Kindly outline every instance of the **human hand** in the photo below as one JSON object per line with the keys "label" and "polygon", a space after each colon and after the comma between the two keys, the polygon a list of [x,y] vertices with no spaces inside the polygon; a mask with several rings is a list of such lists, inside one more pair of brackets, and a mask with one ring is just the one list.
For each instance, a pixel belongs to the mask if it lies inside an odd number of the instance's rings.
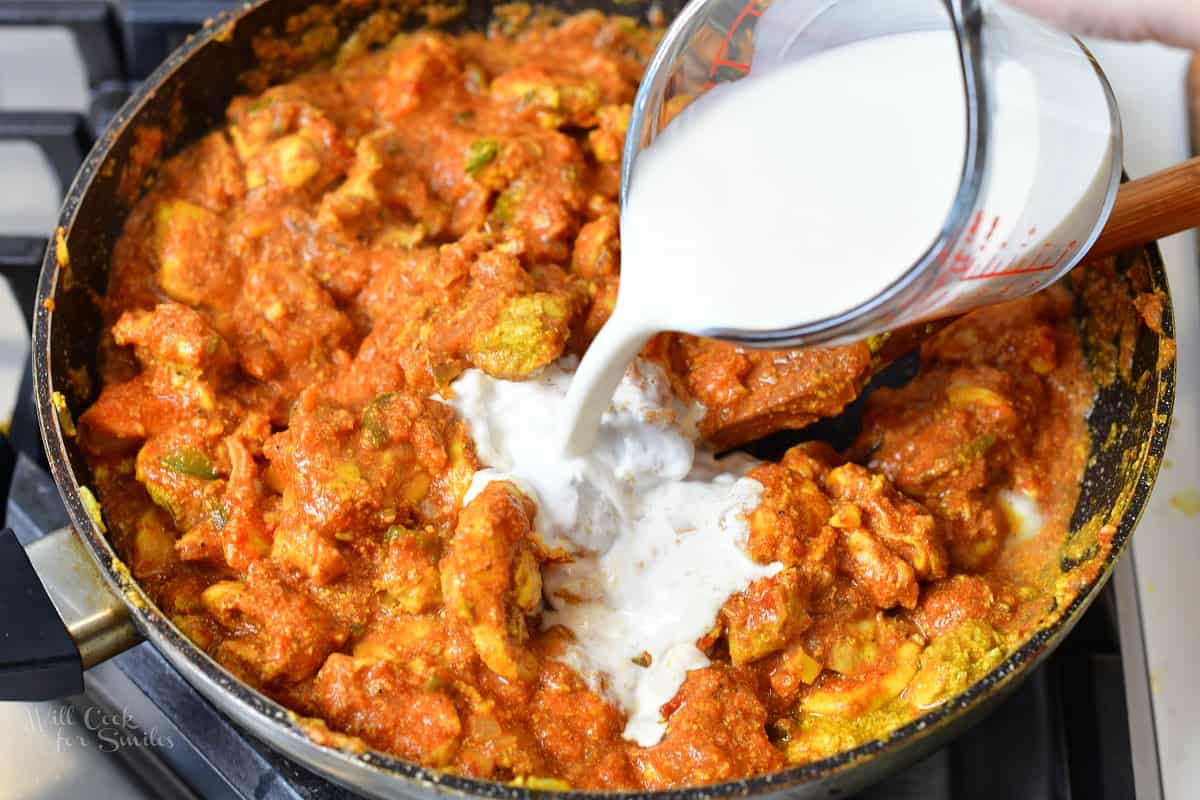
{"label": "human hand", "polygon": [[1200,4],[1193,0],[1007,0],[1011,5],[1033,14],[1062,29],[1075,34],[1134,41],[1153,40],[1178,47],[1200,48]]}

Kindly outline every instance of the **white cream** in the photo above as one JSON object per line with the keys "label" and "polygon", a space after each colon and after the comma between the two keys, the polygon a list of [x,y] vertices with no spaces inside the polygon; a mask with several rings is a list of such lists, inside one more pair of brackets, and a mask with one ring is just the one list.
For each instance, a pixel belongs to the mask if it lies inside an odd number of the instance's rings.
{"label": "white cream", "polygon": [[[622,283],[615,312],[587,353],[572,386],[563,423],[568,452],[581,453],[589,448],[596,421],[629,363],[649,336],[664,329],[698,334],[718,327],[762,331],[818,321],[851,309],[882,292],[923,256],[944,227],[961,182],[966,146],[966,105],[956,38],[947,30],[890,35],[849,44],[763,69],[756,62],[747,78],[716,86],[689,105],[636,160],[621,221]],[[774,24],[771,7],[759,23],[760,30]]]}
{"label": "white cream", "polygon": [[[665,728],[658,709],[677,693],[688,671],[710,663],[694,643],[710,630],[721,607],[730,596],[780,568],[755,564],[742,550],[748,533],[747,515],[758,505],[763,486],[742,474],[755,462],[743,457],[727,465],[695,451],[695,421],[704,409],[683,404],[672,394],[667,378],[656,365],[639,360],[623,379],[601,421],[594,446],[583,457],[563,459],[555,425],[571,378],[572,363],[547,368],[539,378],[521,382],[502,381],[471,369],[455,382],[449,402],[468,423],[480,460],[489,467],[476,474],[465,503],[492,481],[511,480],[538,503],[537,532],[548,546],[562,548],[574,558],[571,563],[545,567],[543,577],[547,607],[544,626],[563,625],[575,635],[567,661],[618,704],[629,716],[625,736],[646,747],[659,741]],[[643,653],[650,655],[649,667],[634,663]]]}
{"label": "white cream", "polygon": [[1003,489],[998,494],[998,498],[1009,522],[1013,541],[1019,543],[1037,536],[1041,531],[1045,523],[1044,515],[1036,498],[1022,491]]}

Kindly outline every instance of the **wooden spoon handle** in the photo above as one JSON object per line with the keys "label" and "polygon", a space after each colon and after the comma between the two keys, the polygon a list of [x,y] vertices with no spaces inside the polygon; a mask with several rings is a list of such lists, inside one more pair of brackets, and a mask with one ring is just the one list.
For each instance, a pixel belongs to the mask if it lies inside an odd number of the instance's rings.
{"label": "wooden spoon handle", "polygon": [[1200,158],[1195,158],[1159,172],[1124,184],[1119,189],[1112,213],[1100,236],[1089,252],[1089,259],[1106,257],[1200,225]]}

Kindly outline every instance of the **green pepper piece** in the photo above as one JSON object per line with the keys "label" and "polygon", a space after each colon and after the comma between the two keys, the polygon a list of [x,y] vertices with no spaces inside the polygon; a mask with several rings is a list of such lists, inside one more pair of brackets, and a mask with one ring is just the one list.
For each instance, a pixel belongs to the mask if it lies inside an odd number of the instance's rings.
{"label": "green pepper piece", "polygon": [[383,415],[383,407],[393,399],[394,394],[380,394],[364,409],[361,420],[361,426],[366,444],[373,448],[381,448],[390,443],[390,437]]}
{"label": "green pepper piece", "polygon": [[475,177],[480,171],[494,160],[499,152],[499,145],[494,139],[479,139],[469,145],[465,162],[465,170],[471,177]]}
{"label": "green pepper piece", "polygon": [[384,541],[389,543],[411,534],[412,532],[403,526],[397,525],[391,525],[386,531],[384,535]]}
{"label": "green pepper piece", "polygon": [[206,455],[196,448],[188,446],[183,446],[163,456],[162,461],[163,466],[173,471],[204,480],[214,480],[219,476],[213,463]]}
{"label": "green pepper piece", "polygon": [[521,182],[515,182],[505,189],[496,199],[492,213],[492,217],[503,224],[511,224],[515,216],[516,211],[525,193],[524,186]]}

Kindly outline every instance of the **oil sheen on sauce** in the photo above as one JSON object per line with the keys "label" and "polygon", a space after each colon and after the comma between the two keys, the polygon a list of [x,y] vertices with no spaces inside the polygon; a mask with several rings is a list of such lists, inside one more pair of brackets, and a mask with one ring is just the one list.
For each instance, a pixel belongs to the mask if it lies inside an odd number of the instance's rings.
{"label": "oil sheen on sauce", "polygon": [[616,310],[580,365],[566,359],[531,381],[506,382],[472,369],[455,381],[448,401],[468,423],[482,463],[464,503],[492,480],[510,480],[538,503],[537,532],[547,546],[563,549],[573,560],[544,568],[545,626],[564,625],[575,637],[565,659],[627,713],[626,737],[646,747],[659,741],[666,727],[658,710],[676,694],[688,671],[710,663],[694,643],[710,630],[726,599],[781,567],[753,563],[744,552],[749,515],[758,504],[763,487],[745,476],[749,459],[716,459],[696,447],[700,406],[682,404],[657,366],[634,358],[651,334],[665,330],[700,333],[718,326],[762,330],[815,321],[854,307],[886,287],[919,258],[939,234],[953,203],[963,167],[966,110],[955,38],[947,31],[898,35],[852,44],[716,88],[693,101],[637,161],[622,222],[622,283]]}

